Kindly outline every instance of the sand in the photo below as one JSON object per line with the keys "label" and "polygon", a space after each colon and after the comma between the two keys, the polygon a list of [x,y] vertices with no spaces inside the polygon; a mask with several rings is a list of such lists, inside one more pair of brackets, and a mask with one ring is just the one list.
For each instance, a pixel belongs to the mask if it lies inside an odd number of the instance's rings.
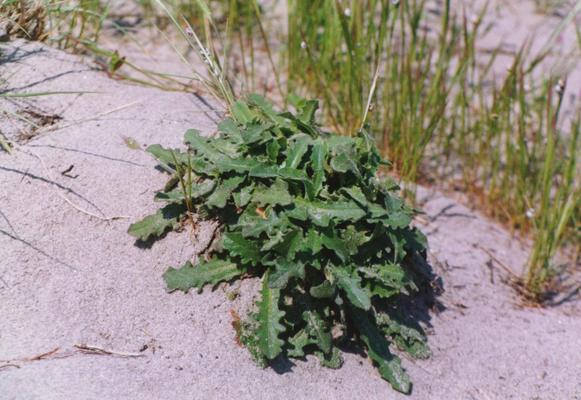
{"label": "sand", "polygon": [[[6,79],[1,90],[28,92],[55,91],[88,91],[97,93],[59,95],[0,102],[0,108],[16,112],[27,109],[61,117],[32,133],[6,114],[0,117],[0,127],[18,145],[13,155],[0,154],[0,398],[12,400],[109,399],[342,399],[390,399],[407,398],[393,391],[365,357],[352,351],[344,354],[345,364],[339,371],[322,368],[315,359],[277,363],[277,368],[260,369],[235,341],[231,310],[243,313],[257,291],[256,279],[218,287],[215,291],[167,294],[161,276],[167,266],[176,266],[193,257],[211,230],[207,225],[196,240],[187,231],[169,234],[149,248],[139,247],[126,232],[129,224],[157,209],[151,197],[167,178],[148,154],[124,143],[127,136],[143,147],[153,143],[179,147],[186,128],[197,128],[207,134],[214,133],[220,107],[209,100],[186,93],[170,93],[113,81],[79,58],[38,44],[16,41],[1,46],[0,75]],[[435,191],[421,189],[420,194],[427,217],[417,222],[429,236],[432,265],[445,284],[439,312],[430,311],[426,320],[433,356],[427,361],[402,360],[414,383],[412,399],[581,399],[581,301],[574,297],[560,306],[542,309],[524,308],[514,290],[504,282],[508,276],[499,263],[520,273],[528,255],[527,245],[472,210]],[[76,345],[107,350],[109,354],[81,351]],[[225,294],[237,290],[241,295],[230,302]]]}

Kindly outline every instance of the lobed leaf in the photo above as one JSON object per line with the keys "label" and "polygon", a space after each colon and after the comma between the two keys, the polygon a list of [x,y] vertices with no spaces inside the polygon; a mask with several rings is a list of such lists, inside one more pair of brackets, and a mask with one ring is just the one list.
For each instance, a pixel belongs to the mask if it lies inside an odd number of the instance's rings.
{"label": "lobed leaf", "polygon": [[211,207],[220,208],[224,208],[232,193],[244,180],[244,177],[232,177],[221,182],[207,200],[206,204]]}
{"label": "lobed leaf", "polygon": [[142,241],[146,241],[152,237],[159,237],[168,230],[173,228],[177,225],[179,216],[184,213],[186,209],[181,206],[173,204],[170,204],[160,209],[154,214],[146,217],[138,222],[131,224],[128,230],[129,234]]}
{"label": "lobed leaf", "polygon": [[402,367],[400,359],[389,351],[389,343],[379,330],[376,325],[369,320],[367,313],[354,307],[350,307],[350,313],[355,326],[362,340],[365,344],[370,358],[378,365],[379,372],[383,378],[390,382],[393,388],[407,395],[411,390],[411,385],[409,377]]}
{"label": "lobed leaf", "polygon": [[300,261],[290,261],[283,258],[278,258],[275,263],[276,267],[275,271],[269,274],[269,281],[268,283],[270,288],[276,288],[281,289],[287,286],[288,283],[291,278],[297,278],[304,279],[305,275],[305,265]]}
{"label": "lobed leaf", "polygon": [[257,263],[260,258],[260,250],[254,241],[245,239],[241,233],[231,232],[223,234],[223,248],[229,252],[233,256],[238,256],[243,263]]}
{"label": "lobed leaf", "polygon": [[[167,202],[174,203],[181,203],[185,201],[186,195],[181,187],[176,187],[174,190],[168,191],[158,192],[153,199]],[[215,187],[215,182],[211,180],[206,180],[200,183],[196,183],[192,184],[188,191],[188,195],[191,195],[191,199],[196,199],[204,196],[210,193]]]}
{"label": "lobed leaf", "polygon": [[315,224],[324,227],[328,226],[330,221],[334,219],[341,221],[351,221],[355,222],[362,218],[367,213],[352,201],[330,201],[326,202],[316,201],[309,201],[305,199],[297,198],[295,202],[295,210],[288,215],[304,220],[305,215]]}
{"label": "lobed leaf", "polygon": [[288,184],[284,181],[280,179],[276,179],[273,185],[269,187],[264,185],[260,185],[255,188],[253,197],[253,201],[259,205],[288,205],[292,203],[292,198],[288,190]]}
{"label": "lobed leaf", "polygon": [[168,291],[180,290],[186,292],[192,288],[197,288],[201,290],[206,284],[214,285],[220,282],[229,280],[242,274],[243,270],[239,269],[235,263],[221,260],[213,260],[208,262],[203,262],[194,267],[190,262],[185,263],[180,269],[168,268],[163,275]]}
{"label": "lobed leaf", "polygon": [[427,344],[427,339],[420,326],[410,326],[400,322],[384,313],[380,313],[378,317],[377,321],[384,333],[392,339],[399,349],[406,352],[415,359],[427,359],[431,354],[430,350]]}
{"label": "lobed leaf", "polygon": [[258,321],[259,325],[257,333],[258,339],[258,346],[266,358],[271,360],[277,357],[282,351],[283,342],[278,336],[284,332],[284,326],[279,322],[284,315],[284,311],[279,310],[278,305],[280,294],[280,289],[272,289],[268,286],[269,276],[268,272],[264,275],[261,293],[261,299],[258,303],[259,312],[258,313]]}
{"label": "lobed leaf", "polygon": [[332,335],[325,322],[321,315],[317,311],[313,310],[307,310],[302,315],[307,325],[307,328],[312,336],[313,336],[317,345],[321,350],[324,354],[328,354],[331,350],[332,346]]}
{"label": "lobed leaf", "polygon": [[335,266],[330,269],[331,273],[335,278],[337,282],[337,286],[345,293],[348,299],[354,306],[365,310],[369,310],[371,306],[371,301],[369,296],[366,291],[362,288],[360,283],[361,281],[357,274],[351,274],[349,270],[344,266]]}

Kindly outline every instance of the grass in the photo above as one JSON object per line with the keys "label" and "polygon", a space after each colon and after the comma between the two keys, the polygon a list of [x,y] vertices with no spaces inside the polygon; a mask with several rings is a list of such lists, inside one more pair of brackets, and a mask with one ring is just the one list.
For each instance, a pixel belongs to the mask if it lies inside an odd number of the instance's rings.
{"label": "grass", "polygon": [[469,21],[465,16],[453,15],[448,1],[445,5],[436,35],[424,31],[426,6],[424,2],[403,2],[397,7],[385,2],[373,1],[349,2],[349,12],[344,3],[329,0],[315,6],[310,1],[290,1],[288,65],[289,90],[311,93],[322,99],[326,123],[345,134],[353,133],[365,114],[365,97],[370,89],[374,71],[379,69],[380,75],[373,99],[374,108],[370,113],[371,125],[382,128],[374,132],[384,152],[395,164],[399,177],[408,182],[431,182],[440,186],[459,185],[490,215],[515,229],[533,233],[534,247],[524,280],[527,291],[534,299],[542,295],[552,273],[551,260],[564,236],[575,236],[575,221],[579,220],[579,185],[574,179],[580,117],[576,116],[568,132],[559,125],[559,114],[564,88],[555,96],[556,77],[543,75],[538,69],[547,54],[531,55],[527,43],[514,55],[508,71],[499,79],[493,67],[501,49],[496,49],[487,57],[476,50],[478,39],[482,34],[485,9]]}
{"label": "grass", "polygon": [[[533,250],[523,279],[530,296],[540,299],[555,272],[551,261],[563,242],[579,246],[578,222],[581,218],[577,160],[581,116],[578,112],[565,127],[560,115],[566,76],[544,74],[541,66],[550,62],[551,43],[575,12],[570,13],[540,53],[531,54],[530,43],[526,43],[514,54],[507,56],[499,47],[486,54],[478,50],[479,40],[490,27],[484,24],[485,9],[471,18],[453,9],[446,0],[436,21],[428,15],[425,1],[362,0],[358,1],[321,0],[317,3],[305,0],[288,0],[287,32],[275,43],[280,27],[269,23],[268,12],[254,1],[224,0],[139,0],[145,16],[161,25],[177,25],[185,40],[200,54],[208,71],[204,74],[194,73],[210,93],[223,98],[227,109],[241,93],[260,91],[284,104],[289,95],[321,98],[321,115],[324,125],[344,135],[353,135],[368,121],[382,153],[392,161],[397,174],[412,195],[417,182],[443,187],[459,187],[486,213],[511,228],[533,236]],[[98,49],[101,28],[109,10],[106,2],[80,1],[74,3],[45,0],[49,41],[63,47],[75,47],[80,40]],[[164,87],[163,78],[145,71],[143,82],[160,79],[155,86]],[[508,61],[507,71],[499,72],[497,66]],[[4,0],[2,4],[22,4],[15,1]]]}

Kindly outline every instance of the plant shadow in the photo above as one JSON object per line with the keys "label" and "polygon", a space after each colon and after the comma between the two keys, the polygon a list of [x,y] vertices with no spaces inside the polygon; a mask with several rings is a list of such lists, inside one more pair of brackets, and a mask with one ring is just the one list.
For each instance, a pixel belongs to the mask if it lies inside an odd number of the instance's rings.
{"label": "plant shadow", "polygon": [[274,359],[269,365],[277,374],[282,375],[286,373],[292,372],[292,368],[296,366],[296,364],[292,362],[289,358],[281,355]]}

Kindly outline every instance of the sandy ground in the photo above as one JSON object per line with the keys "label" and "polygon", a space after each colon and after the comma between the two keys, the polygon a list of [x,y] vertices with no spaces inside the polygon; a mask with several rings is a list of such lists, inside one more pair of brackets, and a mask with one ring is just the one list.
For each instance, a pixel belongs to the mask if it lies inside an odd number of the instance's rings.
{"label": "sandy ground", "polygon": [[[362,355],[346,351],[344,367],[336,371],[322,368],[315,359],[278,363],[276,369],[259,369],[234,339],[231,310],[243,313],[257,290],[257,281],[249,280],[198,294],[166,294],[161,276],[166,267],[179,265],[194,255],[200,241],[192,242],[188,232],[172,233],[149,248],[138,247],[126,232],[129,224],[155,209],[152,196],[166,179],[146,152],[129,147],[123,139],[129,137],[142,147],[152,143],[178,147],[185,129],[195,127],[211,135],[219,117],[210,102],[190,94],[166,92],[115,82],[75,57],[40,45],[16,41],[2,47],[0,75],[7,79],[2,88],[22,92],[59,91],[92,91],[82,95],[62,95],[0,102],[0,107],[17,113],[29,109],[61,118],[32,131],[13,117],[1,116],[0,128],[21,144],[13,155],[0,154],[0,398],[21,400],[92,399],[260,399],[293,398],[299,399],[406,398],[394,392]],[[445,292],[439,299],[443,306],[426,320],[433,357],[426,361],[403,361],[415,384],[411,399],[581,399],[581,301],[574,297],[560,306],[542,309],[523,308],[513,290],[503,282],[508,277],[501,264],[520,272],[527,257],[527,247],[476,213],[437,192],[420,191],[427,217],[421,227],[428,234],[434,269],[443,279]],[[75,345],[94,346],[112,353],[101,355],[80,351]],[[240,291],[235,301],[227,300],[226,292]]]}

